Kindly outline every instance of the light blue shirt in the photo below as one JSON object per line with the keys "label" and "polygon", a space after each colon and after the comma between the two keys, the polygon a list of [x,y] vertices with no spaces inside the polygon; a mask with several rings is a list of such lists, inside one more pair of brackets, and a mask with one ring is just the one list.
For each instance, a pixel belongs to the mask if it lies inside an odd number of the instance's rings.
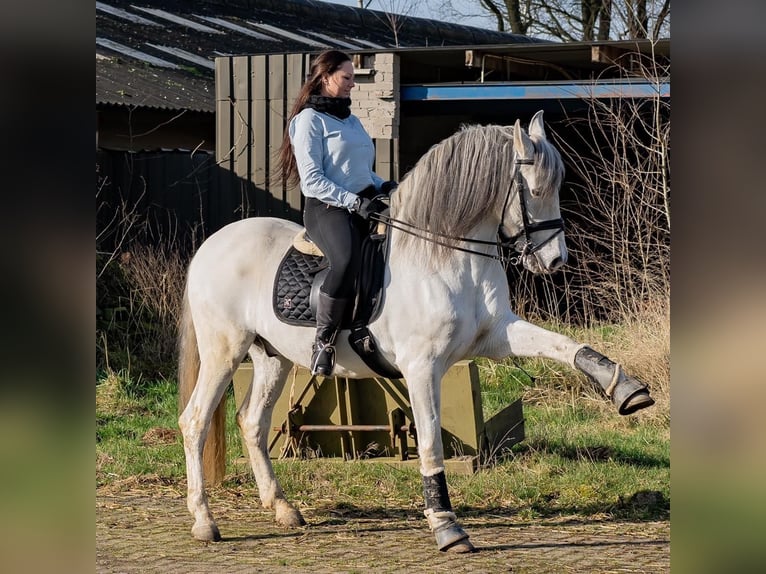
{"label": "light blue shirt", "polygon": [[289,134],[299,173],[301,191],[305,196],[315,198],[334,206],[352,208],[357,199],[357,194],[372,184],[378,191],[384,180],[371,170],[376,155],[373,142],[356,116],[352,114],[343,120],[310,108],[306,108],[294,117],[289,124]]}

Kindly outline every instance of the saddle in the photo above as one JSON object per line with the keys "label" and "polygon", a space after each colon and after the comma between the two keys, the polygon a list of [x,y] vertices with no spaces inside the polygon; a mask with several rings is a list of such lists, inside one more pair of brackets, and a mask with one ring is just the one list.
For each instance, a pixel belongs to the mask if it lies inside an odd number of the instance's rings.
{"label": "saddle", "polygon": [[[385,226],[381,225],[374,231],[363,238],[361,249],[361,264],[354,304],[349,306],[341,323],[341,330],[350,330],[349,341],[352,348],[373,371],[386,378],[402,378],[402,374],[379,353],[374,339],[367,326],[378,317],[382,308],[384,271],[389,245],[389,236],[385,231]],[[276,315],[283,322],[298,326],[316,326],[316,314],[318,291],[329,269],[328,263],[318,247],[303,230],[296,236],[281,262],[274,282],[273,299],[273,308]]]}

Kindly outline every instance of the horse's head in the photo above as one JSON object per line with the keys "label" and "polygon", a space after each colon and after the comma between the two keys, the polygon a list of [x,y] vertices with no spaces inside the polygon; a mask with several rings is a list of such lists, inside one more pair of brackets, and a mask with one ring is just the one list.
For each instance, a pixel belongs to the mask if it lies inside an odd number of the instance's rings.
{"label": "horse's head", "polygon": [[506,242],[511,243],[519,254],[525,268],[534,273],[553,273],[567,262],[567,252],[564,235],[564,226],[559,207],[559,189],[563,179],[564,169],[560,154],[547,139],[542,121],[543,111],[538,111],[531,120],[528,135],[516,120],[513,133],[514,147],[514,182],[504,203],[499,230],[501,238]]}

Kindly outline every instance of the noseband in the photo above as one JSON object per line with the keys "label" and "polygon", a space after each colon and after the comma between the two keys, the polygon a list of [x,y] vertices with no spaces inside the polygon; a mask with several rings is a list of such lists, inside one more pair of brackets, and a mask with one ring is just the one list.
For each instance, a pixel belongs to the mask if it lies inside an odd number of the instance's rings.
{"label": "noseband", "polygon": [[[519,262],[524,256],[534,254],[551,241],[560,233],[564,233],[564,222],[562,218],[532,222],[529,217],[525,195],[528,187],[521,173],[521,165],[534,165],[534,159],[515,159],[515,168],[514,180],[509,189],[505,199],[500,224],[498,228],[498,235],[503,246],[513,246],[514,250],[519,254],[518,258]],[[509,237],[503,232],[503,223],[514,186],[517,191],[522,219],[522,229],[516,235]],[[557,230],[542,242],[535,244],[532,239],[532,233],[544,230]]]}

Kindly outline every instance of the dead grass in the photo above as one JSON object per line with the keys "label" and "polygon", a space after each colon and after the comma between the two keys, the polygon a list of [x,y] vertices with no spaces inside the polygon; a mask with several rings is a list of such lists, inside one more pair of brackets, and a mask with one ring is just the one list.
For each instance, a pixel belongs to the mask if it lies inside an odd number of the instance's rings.
{"label": "dead grass", "polygon": [[[654,406],[640,413],[642,420],[649,420],[663,427],[670,427],[670,310],[668,299],[654,301],[635,313],[625,317],[622,323],[613,330],[596,330],[588,332],[594,338],[587,341],[593,347],[622,365],[626,371],[649,385],[651,394],[656,402]],[[582,384],[583,394],[603,411],[612,408],[610,404],[604,401],[602,394],[590,384],[584,376],[577,374]]]}
{"label": "dead grass", "polygon": [[107,414],[116,415],[125,414],[127,407],[125,403],[125,395],[121,376],[110,369],[96,387],[96,414]]}
{"label": "dead grass", "polygon": [[129,250],[107,260],[97,277],[97,341],[97,364],[100,370],[126,371],[147,377],[170,377],[175,371],[176,327],[184,289],[186,262],[177,251],[170,247],[154,247],[135,245]]}
{"label": "dead grass", "polygon": [[159,427],[153,427],[146,432],[141,438],[142,444],[149,446],[163,444],[171,444],[177,442],[181,436],[179,429],[175,429]]}

